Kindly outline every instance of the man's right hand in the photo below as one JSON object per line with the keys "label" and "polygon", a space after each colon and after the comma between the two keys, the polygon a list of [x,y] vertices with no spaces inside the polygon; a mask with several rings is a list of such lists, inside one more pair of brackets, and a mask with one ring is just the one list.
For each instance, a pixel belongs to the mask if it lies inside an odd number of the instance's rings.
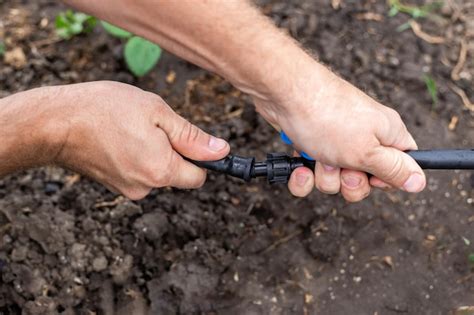
{"label": "man's right hand", "polygon": [[[11,143],[10,150],[0,151],[0,162],[5,159],[6,163],[0,163],[0,174],[39,164],[54,163],[87,175],[100,182],[113,191],[119,192],[132,199],[140,199],[146,196],[152,188],[168,186],[180,188],[198,188],[205,182],[206,172],[183,159],[180,154],[195,160],[216,160],[228,155],[229,147],[227,142],[209,135],[179,116],[158,96],[129,85],[113,82],[92,82],[87,83],[55,87],[42,88],[17,94],[2,100],[5,105],[0,107],[0,121],[7,121],[0,131],[0,141],[4,135]],[[2,170],[2,164],[8,165],[7,169]],[[32,163],[23,163],[28,159]],[[41,152],[41,158],[37,155]]]}
{"label": "man's right hand", "polygon": [[[314,175],[309,169],[301,168],[294,171],[290,179],[289,188],[295,196],[306,196],[315,185],[320,191],[330,194],[341,192],[347,201],[359,201],[369,195],[371,186],[382,188],[397,188],[413,193],[422,191],[426,184],[425,175],[415,160],[402,151],[416,150],[417,146],[397,112],[377,102],[361,91],[315,62],[310,63],[292,75],[296,78],[302,73],[306,84],[300,84],[289,90],[294,92],[278,96],[271,101],[256,99],[257,108],[270,123],[280,127],[288,134],[295,144],[296,148],[305,152],[317,160],[316,169]],[[374,175],[370,180],[366,173]]]}

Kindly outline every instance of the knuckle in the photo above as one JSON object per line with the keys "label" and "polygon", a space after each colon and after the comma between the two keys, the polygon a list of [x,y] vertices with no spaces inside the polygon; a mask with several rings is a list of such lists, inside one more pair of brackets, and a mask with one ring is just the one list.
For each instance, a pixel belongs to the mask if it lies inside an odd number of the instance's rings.
{"label": "knuckle", "polygon": [[384,178],[388,181],[392,182],[400,178],[404,172],[404,166],[403,161],[401,155],[397,154],[394,159],[392,166],[388,169],[384,175]]}
{"label": "knuckle", "polygon": [[395,110],[391,108],[388,108],[388,111],[391,119],[394,121],[402,122],[402,119],[400,113]]}
{"label": "knuckle", "polygon": [[357,165],[362,166],[362,170],[371,172],[376,171],[380,171],[380,166],[385,164],[383,160],[387,157],[384,153],[384,147],[377,147],[372,144],[368,146],[366,144],[367,149],[363,150],[358,154],[356,154],[357,159],[359,164]]}
{"label": "knuckle", "polygon": [[155,181],[155,186],[160,187],[169,186],[172,182],[175,175],[175,163],[167,163],[168,167],[164,167],[160,168],[159,173],[156,178]]}
{"label": "knuckle", "polygon": [[179,140],[185,143],[191,143],[195,142],[198,138],[200,133],[200,130],[195,126],[188,122],[186,122],[180,132],[179,136]]}
{"label": "knuckle", "polygon": [[356,152],[354,155],[354,159],[356,164],[352,166],[358,167],[362,166],[368,169],[373,169],[373,167],[378,165],[378,152],[377,152],[373,150],[361,150]]}
{"label": "knuckle", "polygon": [[170,150],[168,156],[167,154],[166,163],[162,164],[163,167],[162,172],[162,177],[163,185],[169,186],[177,175],[179,171],[178,166],[178,164],[175,158],[175,154],[173,150]]}
{"label": "knuckle", "polygon": [[166,102],[158,95],[154,93],[144,91],[144,95],[145,95],[148,102],[150,106],[152,106],[160,113],[169,108]]}
{"label": "knuckle", "polygon": [[206,174],[204,170],[203,173],[203,174],[199,176],[196,176],[195,182],[193,183],[192,188],[193,188],[197,189],[202,187],[205,183],[206,179]]}
{"label": "knuckle", "polygon": [[401,156],[397,154],[395,158],[394,162],[392,166],[387,172],[385,176],[385,178],[389,181],[393,181],[399,178],[403,173],[403,162]]}
{"label": "knuckle", "polygon": [[[155,187],[161,187],[168,186],[171,184],[176,172],[176,164],[174,162],[172,154],[168,154],[162,157],[160,163],[156,163],[147,168],[148,177],[150,186]],[[170,150],[171,153],[173,152]]]}
{"label": "knuckle", "polygon": [[158,95],[150,92],[144,92],[145,98],[145,103],[144,105],[149,108],[150,108],[151,114],[152,112],[151,118],[158,121],[162,121],[163,118],[166,118],[170,116],[170,113],[174,113],[170,106]]}
{"label": "knuckle", "polygon": [[151,106],[158,114],[162,114],[166,111],[170,109],[169,105],[165,102],[162,97],[157,94],[149,92],[143,91],[147,104],[147,105]]}

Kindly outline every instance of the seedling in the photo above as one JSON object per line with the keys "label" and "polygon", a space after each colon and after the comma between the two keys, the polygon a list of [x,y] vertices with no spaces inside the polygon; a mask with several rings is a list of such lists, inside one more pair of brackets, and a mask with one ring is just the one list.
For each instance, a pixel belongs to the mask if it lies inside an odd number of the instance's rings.
{"label": "seedling", "polygon": [[71,10],[67,10],[66,12],[62,12],[56,16],[55,25],[57,35],[61,38],[68,40],[75,36],[83,33],[87,33],[92,31],[96,24],[96,18],[80,12],[74,12]]}
{"label": "seedling", "polygon": [[157,45],[143,38],[134,35],[122,29],[101,20],[101,24],[108,33],[115,37],[128,40],[127,41],[124,48],[124,57],[128,68],[135,76],[140,77],[145,75],[157,64],[162,52],[161,48]]}
{"label": "seedling", "polygon": [[428,75],[425,75],[424,74],[423,79],[426,85],[428,91],[431,97],[432,101],[432,109],[434,109],[437,107],[438,101],[437,91],[437,87],[436,83],[432,77]]}
{"label": "seedling", "polygon": [[390,9],[388,14],[391,18],[399,13],[399,12],[411,15],[415,19],[428,16],[431,12],[440,7],[442,3],[440,2],[436,2],[420,6],[412,5],[402,4],[400,0],[388,0],[388,5],[389,3]]}
{"label": "seedling", "polygon": [[472,267],[473,265],[474,267],[474,253],[472,253],[468,255],[468,260]]}
{"label": "seedling", "polygon": [[5,49],[5,45],[1,40],[0,42],[0,57],[4,55],[5,53],[6,47]]}
{"label": "seedling", "polygon": [[101,24],[106,31],[113,36],[119,38],[129,38],[133,35],[131,33],[113,25],[104,21],[101,21]]}
{"label": "seedling", "polygon": [[404,23],[397,27],[396,30],[398,32],[403,32],[411,27],[410,24],[410,22],[405,22],[407,23]]}

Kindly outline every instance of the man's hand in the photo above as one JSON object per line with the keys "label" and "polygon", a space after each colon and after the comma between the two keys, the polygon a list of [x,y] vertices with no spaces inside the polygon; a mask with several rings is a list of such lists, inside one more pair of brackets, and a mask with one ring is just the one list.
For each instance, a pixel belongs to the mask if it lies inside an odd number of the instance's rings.
{"label": "man's hand", "polygon": [[[133,1],[123,0],[64,0],[77,8],[99,17],[159,44],[167,50],[198,65],[223,76],[241,90],[250,94],[257,100],[257,108],[269,122],[285,131],[297,145],[297,149],[303,150],[320,161],[313,176],[308,169],[302,168],[295,171],[289,185],[291,191],[299,197],[309,193],[314,184],[323,192],[332,193],[341,192],[348,201],[358,201],[368,195],[371,185],[383,188],[401,188],[412,193],[423,190],[426,181],[423,172],[413,160],[401,151],[409,149],[416,149],[416,145],[400,118],[394,111],[380,104],[318,64],[288,36],[280,31],[247,1],[236,0],[222,1],[162,1],[158,6],[154,1],[138,0]],[[369,180],[365,172],[376,175]]]}
{"label": "man's hand", "polygon": [[[299,88],[297,94],[279,98],[274,102],[256,99],[257,107],[264,117],[274,125],[280,126],[290,137],[300,151],[304,151],[317,160],[315,175],[310,169],[300,168],[294,171],[290,179],[289,188],[295,196],[306,196],[315,185],[320,191],[330,194],[341,192],[347,201],[359,201],[369,195],[371,185],[380,188],[400,188],[409,192],[419,192],[424,188],[426,180],[423,171],[413,159],[401,151],[417,149],[417,145],[407,130],[398,113],[391,109],[380,104],[359,90],[330,72],[323,67],[315,63],[306,76],[308,84]],[[365,172],[375,175],[370,180]]]}
{"label": "man's hand", "polygon": [[[140,199],[147,195],[152,188],[170,186],[181,188],[198,188],[203,184],[206,176],[205,171],[184,160],[180,154],[195,160],[214,160],[222,158],[229,153],[229,145],[223,140],[210,136],[178,115],[158,96],[125,84],[110,82],[95,82],[73,85],[33,90],[24,95],[19,94],[3,100],[5,104],[3,114],[0,106],[0,117],[7,119],[14,128],[27,128],[24,136],[35,135],[37,130],[42,131],[36,140],[30,142],[31,150],[27,153],[18,151],[14,158],[18,161],[23,160],[25,154],[30,156],[31,161],[38,152],[48,152],[41,154],[42,159],[35,164],[54,163],[87,175],[97,180],[113,191],[119,192],[132,199]],[[22,103],[35,98],[42,100],[36,106],[22,107]],[[8,152],[0,150],[0,161],[9,160]],[[12,142],[12,147],[22,145],[24,138]],[[28,124],[22,125],[23,118],[28,116]],[[15,168],[33,166],[22,164]]]}

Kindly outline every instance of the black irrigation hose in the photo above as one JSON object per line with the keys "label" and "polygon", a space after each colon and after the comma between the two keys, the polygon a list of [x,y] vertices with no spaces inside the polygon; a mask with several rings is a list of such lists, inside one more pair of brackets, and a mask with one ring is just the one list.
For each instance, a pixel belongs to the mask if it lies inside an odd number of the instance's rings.
{"label": "black irrigation hose", "polygon": [[[291,157],[283,153],[272,153],[267,155],[267,160],[257,163],[253,157],[248,158],[234,155],[229,155],[221,160],[213,161],[196,161],[185,158],[200,167],[222,173],[249,181],[253,178],[260,177],[266,177],[269,183],[287,183],[292,172],[298,167],[305,166],[314,170],[315,162],[301,157]],[[408,151],[407,154],[414,158],[421,168],[426,169],[474,169],[474,149],[467,149],[465,150],[426,150]]]}

